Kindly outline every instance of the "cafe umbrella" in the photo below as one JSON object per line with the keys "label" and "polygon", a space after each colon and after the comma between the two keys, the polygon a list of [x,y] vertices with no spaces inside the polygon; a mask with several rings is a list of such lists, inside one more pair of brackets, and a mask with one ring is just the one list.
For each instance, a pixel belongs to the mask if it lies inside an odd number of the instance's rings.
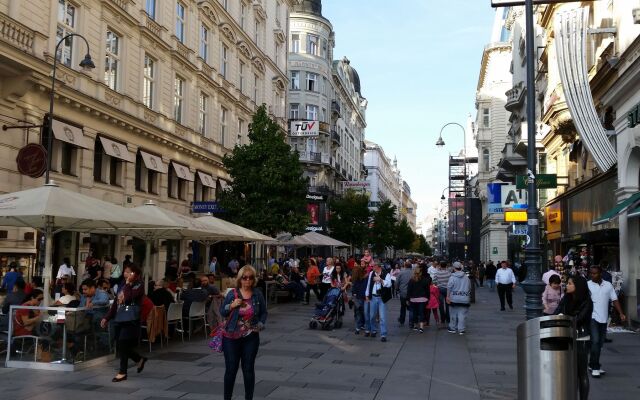
{"label": "cafe umbrella", "polygon": [[[172,220],[165,218],[152,218],[132,209],[123,207],[70,190],[59,187],[56,183],[51,182],[39,187],[0,195],[0,226],[30,227],[45,233],[45,243],[44,288],[49,288],[52,271],[52,247],[54,234],[63,231],[94,232],[98,231],[115,234],[118,229],[133,229],[162,230],[175,227]],[[49,301],[49,296],[45,296],[45,306]]]}

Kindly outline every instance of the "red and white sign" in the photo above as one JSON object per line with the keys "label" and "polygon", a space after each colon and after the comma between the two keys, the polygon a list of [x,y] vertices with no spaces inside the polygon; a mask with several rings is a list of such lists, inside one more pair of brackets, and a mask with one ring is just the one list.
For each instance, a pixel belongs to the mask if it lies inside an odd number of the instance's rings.
{"label": "red and white sign", "polygon": [[290,121],[290,136],[301,137],[312,137],[319,136],[319,121]]}

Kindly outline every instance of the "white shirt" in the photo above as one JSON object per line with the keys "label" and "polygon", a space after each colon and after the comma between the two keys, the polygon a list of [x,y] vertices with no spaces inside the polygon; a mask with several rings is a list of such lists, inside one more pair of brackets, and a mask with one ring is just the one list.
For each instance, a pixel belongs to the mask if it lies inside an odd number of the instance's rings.
{"label": "white shirt", "polygon": [[432,280],[434,279],[437,269],[434,265],[430,265],[428,269],[427,270],[428,274],[431,276]]}
{"label": "white shirt", "polygon": [[561,276],[554,270],[549,270],[543,274],[542,276],[542,280],[547,286],[549,283],[549,278],[554,275],[556,275]]}
{"label": "white shirt", "polygon": [[64,275],[75,276],[76,274],[72,266],[71,267],[66,265],[67,264],[61,264],[59,268],[58,275],[57,273],[56,279],[61,279]]}
{"label": "white shirt", "polygon": [[[374,276],[379,276],[382,274],[378,274],[374,271],[370,272],[367,282],[367,286],[365,292],[365,296],[368,297],[379,294],[379,290],[383,287],[391,287],[391,278],[388,272],[384,280],[379,282],[375,282],[372,287],[371,286],[371,282]],[[371,294],[369,289],[371,287]]]}
{"label": "white shirt", "polygon": [[322,283],[327,284],[331,284],[332,279],[331,276],[333,271],[335,267],[333,266],[327,266],[323,269],[322,278]]}
{"label": "white shirt", "polygon": [[604,280],[599,284],[590,280],[588,283],[588,287],[590,291],[593,304],[592,320],[593,319],[600,323],[608,323],[609,301],[616,301],[618,299],[612,284],[609,282]]}
{"label": "white shirt", "polygon": [[498,284],[514,284],[516,283],[516,279],[512,269],[508,268],[499,268],[496,273],[495,282]]}

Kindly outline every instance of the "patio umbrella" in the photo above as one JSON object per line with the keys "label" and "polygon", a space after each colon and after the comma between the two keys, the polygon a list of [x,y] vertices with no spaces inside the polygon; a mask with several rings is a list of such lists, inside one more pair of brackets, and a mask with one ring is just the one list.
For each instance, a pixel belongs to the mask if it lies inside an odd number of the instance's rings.
{"label": "patio umbrella", "polygon": [[273,238],[259,233],[249,229],[241,226],[215,217],[210,215],[199,217],[198,216],[197,220],[213,226],[219,227],[222,229],[228,229],[233,231],[237,233],[238,237],[237,239],[228,239],[226,240],[247,241],[259,241],[263,242],[268,241],[273,241]]}
{"label": "patio umbrella", "polygon": [[[131,209],[126,208],[59,187],[56,183],[50,182],[41,187],[0,195],[0,226],[30,227],[45,232],[45,290],[48,290],[52,265],[52,239],[54,234],[63,231],[94,232],[100,230],[113,234],[118,228],[137,229],[143,228],[150,230],[174,226],[172,221],[166,218],[152,218]],[[49,304],[49,296],[45,296],[45,305]]]}

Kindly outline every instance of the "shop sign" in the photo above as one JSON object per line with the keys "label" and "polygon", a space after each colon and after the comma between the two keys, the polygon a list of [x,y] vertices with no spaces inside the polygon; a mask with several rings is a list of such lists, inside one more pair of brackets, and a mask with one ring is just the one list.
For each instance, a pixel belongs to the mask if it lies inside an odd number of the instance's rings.
{"label": "shop sign", "polygon": [[504,212],[501,199],[501,187],[507,185],[504,183],[487,183],[487,192],[488,214],[500,214]]}
{"label": "shop sign", "polygon": [[324,230],[322,226],[307,226],[306,229],[306,231],[315,232],[323,232]]}
{"label": "shop sign", "polygon": [[306,200],[314,201],[318,201],[318,202],[322,201],[326,201],[326,197],[324,195],[312,193],[308,193],[305,198],[306,198]]}
{"label": "shop sign", "polygon": [[297,137],[312,137],[319,136],[319,121],[290,121],[290,136]]}
{"label": "shop sign", "polygon": [[221,208],[217,201],[205,201],[201,202],[192,202],[192,213],[222,213],[226,211]]}
{"label": "shop sign", "polygon": [[526,208],[527,200],[527,191],[523,189],[517,189],[515,185],[504,185],[500,188],[501,190],[501,204],[503,209],[518,208]]}
{"label": "shop sign", "polygon": [[[557,174],[537,174],[535,177],[537,189],[553,189],[557,188]],[[524,175],[516,175],[516,189],[527,189],[528,181],[527,177]]]}
{"label": "shop sign", "polygon": [[47,162],[47,151],[42,145],[34,143],[30,143],[19,150],[16,160],[18,171],[22,174],[33,178],[37,178],[43,175],[46,170]]}
{"label": "shop sign", "polygon": [[512,231],[512,235],[520,236],[524,236],[528,234],[528,225],[526,224],[513,224]]}
{"label": "shop sign", "polygon": [[343,187],[346,189],[365,189],[370,187],[371,186],[370,182],[366,181],[343,181]]}

